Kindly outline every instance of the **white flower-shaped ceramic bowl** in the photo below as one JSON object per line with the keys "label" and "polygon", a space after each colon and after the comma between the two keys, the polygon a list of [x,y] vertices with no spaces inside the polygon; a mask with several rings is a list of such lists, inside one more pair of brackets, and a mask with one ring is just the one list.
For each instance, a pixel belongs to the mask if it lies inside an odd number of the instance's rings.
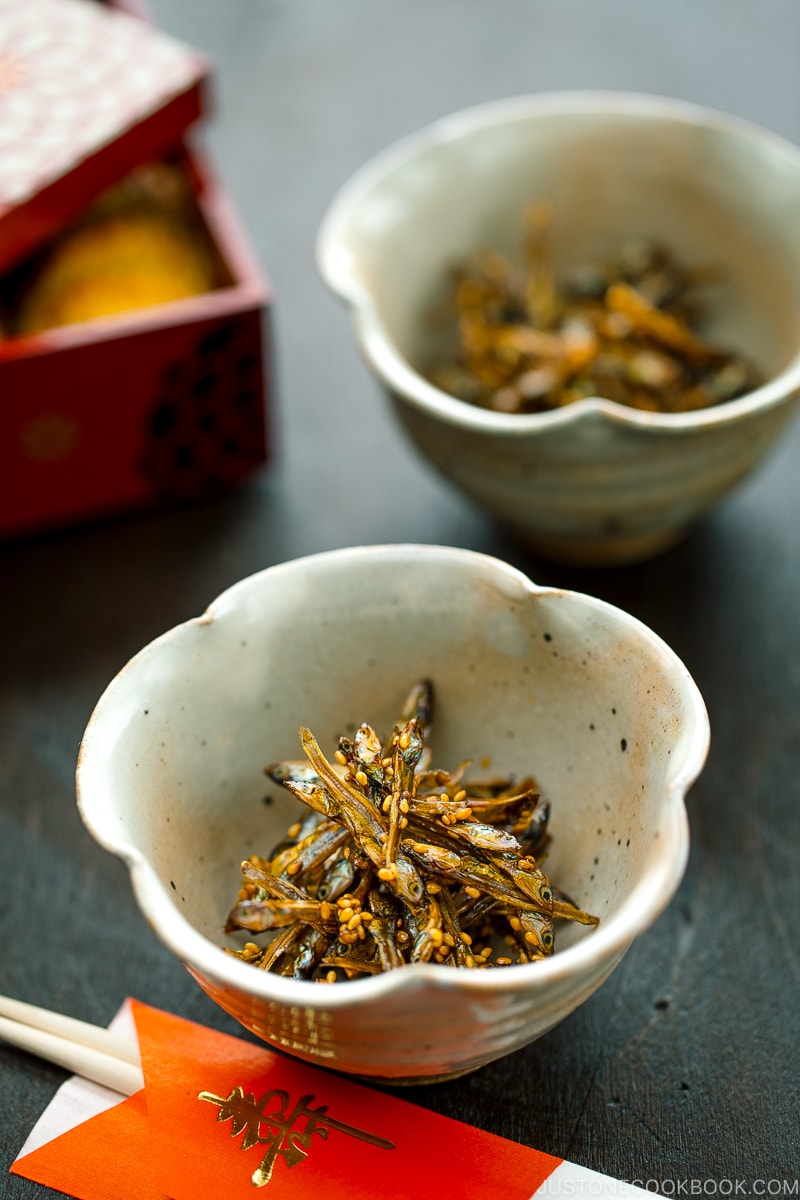
{"label": "white flower-shaped ceramic bowl", "polygon": [[[607,565],[647,558],[669,546],[761,461],[795,410],[800,373],[800,149],[742,120],[677,101],[640,95],[581,92],[514,98],[463,111],[412,135],[361,169],[334,200],[321,226],[317,250],[319,268],[327,284],[352,307],[357,339],[415,446],[444,476],[542,555],[574,564]],[[481,247],[517,256],[524,209],[536,197],[554,202],[552,240],[555,269],[613,256],[627,237],[654,237],[671,246],[684,263],[716,264],[725,272],[704,335],[753,359],[767,378],[765,385],[733,402],[686,414],[652,414],[594,397],[550,413],[515,415],[479,408],[449,396],[425,380],[420,367],[436,358],[437,336],[429,316],[447,289],[448,271]]]}
{"label": "white flower-shaped ceramic bowl", "polygon": [[[705,762],[709,733],[705,706],[685,667],[659,638],[628,614],[588,596],[537,586],[507,564],[476,553],[428,546],[384,546],[335,551],[269,568],[227,589],[200,617],[174,628],[145,648],[113,680],[96,706],[82,742],[77,777],[80,812],[96,840],[128,863],[138,904],[155,931],[211,997],[257,1036],[303,1059],[362,1076],[414,1080],[452,1077],[511,1052],[543,1034],[589,997],[668,903],[682,878],[689,848],[684,796]],[[470,757],[477,772],[533,773],[552,807],[548,876],[580,904],[600,917],[598,928],[571,927],[557,933],[555,955],[536,963],[480,971],[421,964],[330,986],[269,974],[225,952],[223,926],[239,886],[239,863],[253,853],[267,854],[297,816],[299,805],[288,792],[268,784],[263,767],[274,760],[302,757],[297,729],[306,724],[331,755],[338,737],[365,721],[388,733],[409,687],[426,675],[435,683],[436,707],[431,743],[436,765],[453,766]]]}

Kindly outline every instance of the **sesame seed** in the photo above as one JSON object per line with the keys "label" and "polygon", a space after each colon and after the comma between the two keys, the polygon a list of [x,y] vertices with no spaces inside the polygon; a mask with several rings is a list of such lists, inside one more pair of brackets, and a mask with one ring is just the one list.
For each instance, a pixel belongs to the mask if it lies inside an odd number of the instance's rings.
{"label": "sesame seed", "polygon": [[526,931],[524,937],[525,941],[530,944],[534,945],[538,945],[539,940],[534,932],[530,931]]}
{"label": "sesame seed", "polygon": [[295,822],[297,823],[292,824],[287,831],[287,837],[291,839],[296,839],[299,835],[302,827],[300,822]]}
{"label": "sesame seed", "polygon": [[382,867],[377,872],[378,877],[385,882],[391,882],[394,878],[394,873],[390,867]]}
{"label": "sesame seed", "polygon": [[453,798],[456,803],[460,803],[464,799],[466,798],[467,793],[465,789],[461,789],[455,793]]}
{"label": "sesame seed", "polygon": [[358,783],[362,786],[367,786],[369,781],[368,777],[362,769],[356,772],[355,778]]}
{"label": "sesame seed", "polygon": [[506,966],[512,964],[512,959],[508,957],[499,957],[495,959],[495,964],[498,966]]}
{"label": "sesame seed", "polygon": [[286,870],[288,875],[295,875],[299,873],[301,869],[301,865],[298,861],[294,861],[287,866]]}
{"label": "sesame seed", "polygon": [[460,934],[460,938],[463,943],[468,946],[472,946],[472,937],[466,932],[462,931]]}
{"label": "sesame seed", "polygon": [[513,930],[518,931],[521,927],[521,922],[519,918],[515,916],[509,917],[509,924]]}
{"label": "sesame seed", "polygon": [[347,759],[344,753],[339,749],[337,749],[334,754],[335,760],[341,765],[346,765]]}
{"label": "sesame seed", "polygon": [[482,893],[478,889],[470,885],[466,885],[464,889],[466,893],[469,897],[473,899],[478,899]]}

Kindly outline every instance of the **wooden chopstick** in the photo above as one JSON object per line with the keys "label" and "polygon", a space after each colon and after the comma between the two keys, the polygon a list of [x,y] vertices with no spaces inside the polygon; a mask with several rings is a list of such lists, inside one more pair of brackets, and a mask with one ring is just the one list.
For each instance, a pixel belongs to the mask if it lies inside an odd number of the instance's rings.
{"label": "wooden chopstick", "polygon": [[138,1047],[133,1040],[119,1036],[106,1029],[0,995],[0,1037],[9,1043],[65,1068],[72,1072],[125,1095],[130,1095],[144,1087]]}

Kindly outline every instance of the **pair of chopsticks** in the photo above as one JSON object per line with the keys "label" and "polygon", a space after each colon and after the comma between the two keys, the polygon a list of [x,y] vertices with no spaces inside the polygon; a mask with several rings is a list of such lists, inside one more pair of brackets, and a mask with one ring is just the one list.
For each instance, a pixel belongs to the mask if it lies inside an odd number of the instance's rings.
{"label": "pair of chopsticks", "polygon": [[0,1039],[123,1095],[130,1095],[145,1087],[138,1048],[134,1041],[97,1026],[13,999],[0,996]]}

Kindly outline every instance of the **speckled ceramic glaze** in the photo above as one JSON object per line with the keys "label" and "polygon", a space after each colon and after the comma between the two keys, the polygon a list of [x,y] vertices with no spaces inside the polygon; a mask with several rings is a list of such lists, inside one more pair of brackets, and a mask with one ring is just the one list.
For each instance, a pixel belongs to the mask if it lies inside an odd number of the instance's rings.
{"label": "speckled ceramic glaze", "polygon": [[[681,881],[689,847],[684,795],[704,765],[709,735],[705,706],[685,667],[659,638],[625,612],[583,595],[537,586],[505,563],[471,552],[427,546],[384,546],[330,552],[267,569],[228,589],[198,618],[176,627],[142,650],[111,683],[96,707],[83,739],[77,776],[80,813],[96,840],[128,863],[138,903],[153,928],[212,998],[255,1034],[299,1057],[355,1074],[394,1080],[453,1077],[508,1053],[542,1035],[590,996],[667,904]],[[424,675],[433,679],[437,699],[432,744],[436,765],[452,766],[470,757],[479,769],[534,774],[552,806],[550,878],[602,921],[596,931],[577,926],[558,931],[555,956],[539,963],[478,972],[423,964],[331,987],[276,977],[224,953],[223,923],[238,890],[240,860],[254,852],[269,853],[300,807],[289,794],[267,783],[263,766],[277,759],[301,757],[297,728],[305,723],[331,754],[338,736],[365,720],[387,733],[410,686]]]}
{"label": "speckled ceramic glaze", "polygon": [[[444,476],[543,555],[567,562],[601,565],[645,559],[670,545],[761,461],[795,410],[800,382],[800,149],[744,121],[676,101],[632,94],[570,93],[517,98],[471,109],[447,118],[398,144],[361,170],[334,200],[320,231],[317,260],[326,283],[351,305],[360,347],[390,396],[403,426],[417,447]],[[595,398],[546,414],[511,415],[480,409],[448,396],[425,381],[418,368],[437,354],[430,312],[447,289],[448,269],[482,246],[517,255],[524,207],[537,196],[554,201],[553,251],[555,268],[609,256],[630,236],[657,237],[674,248],[684,262],[721,265],[726,279],[713,298],[706,336],[753,357],[769,380],[761,389],[726,405],[690,414],[653,414]]]}

